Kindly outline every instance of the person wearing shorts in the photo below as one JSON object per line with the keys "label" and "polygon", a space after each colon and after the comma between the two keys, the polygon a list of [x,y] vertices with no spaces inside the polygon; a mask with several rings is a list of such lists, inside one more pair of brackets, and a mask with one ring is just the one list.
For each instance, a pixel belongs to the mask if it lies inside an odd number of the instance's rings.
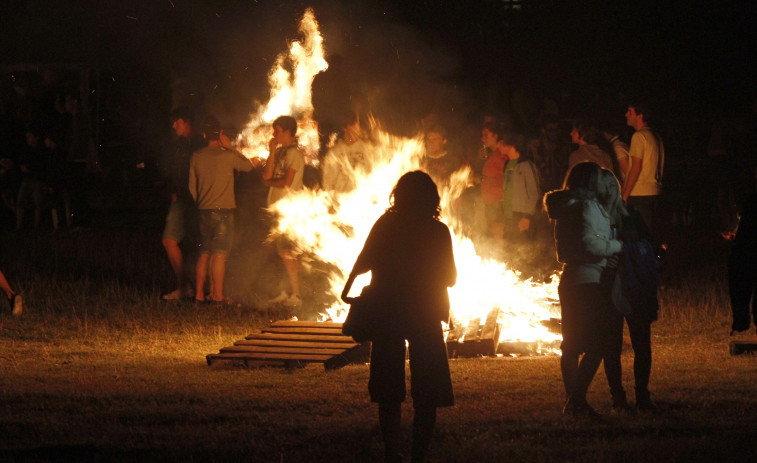
{"label": "person wearing shorts", "polygon": [[234,226],[234,213],[236,206],[234,192],[234,171],[251,171],[253,163],[231,147],[230,140],[223,132],[217,119],[209,115],[203,124],[203,135],[208,142],[207,147],[194,153],[190,161],[189,180],[189,190],[197,205],[201,239],[200,254],[196,266],[196,278],[195,301],[206,301],[205,288],[207,277],[210,276],[210,301],[220,303],[228,303],[223,291],[226,261],[232,245]]}
{"label": "person wearing shorts", "polygon": [[193,292],[192,284],[187,280],[184,270],[185,257],[182,251],[180,244],[185,238],[191,235],[196,224],[195,207],[187,185],[189,163],[193,152],[203,146],[202,140],[195,136],[192,124],[193,114],[188,108],[178,108],[172,112],[172,127],[177,137],[173,147],[162,161],[162,170],[171,195],[171,201],[166,217],[166,221],[162,237],[163,245],[175,276],[175,289],[161,296],[163,300],[178,300],[184,297],[191,297]]}

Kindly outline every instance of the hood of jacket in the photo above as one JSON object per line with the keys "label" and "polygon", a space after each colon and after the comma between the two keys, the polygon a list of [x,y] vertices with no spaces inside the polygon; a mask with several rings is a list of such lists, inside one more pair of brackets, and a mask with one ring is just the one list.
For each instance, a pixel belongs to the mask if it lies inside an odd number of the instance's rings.
{"label": "hood of jacket", "polygon": [[573,205],[578,200],[567,190],[558,190],[547,193],[545,196],[545,205],[548,215],[551,220],[558,220],[564,217],[565,212],[569,206]]}

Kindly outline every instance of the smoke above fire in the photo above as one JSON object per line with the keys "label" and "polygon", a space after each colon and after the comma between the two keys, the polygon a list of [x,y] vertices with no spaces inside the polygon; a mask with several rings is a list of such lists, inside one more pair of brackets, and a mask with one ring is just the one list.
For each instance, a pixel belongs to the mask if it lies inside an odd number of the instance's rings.
{"label": "smoke above fire", "polygon": [[[347,276],[374,222],[388,207],[391,190],[403,173],[420,168],[424,147],[421,133],[413,137],[397,136],[382,128],[381,122],[372,118],[369,122],[371,146],[368,169],[355,169],[345,162],[342,174],[349,176],[357,187],[351,191],[341,192],[318,189],[302,189],[273,204],[272,211],[277,217],[271,236],[285,235],[294,243],[301,254],[328,264],[335,270],[329,275],[329,297],[335,302],[321,314],[321,318],[339,321],[345,318],[347,307],[338,300]],[[503,262],[479,256],[472,241],[461,232],[462,228],[450,212],[454,201],[469,184],[470,170],[465,167],[452,175],[450,182],[439,186],[442,205],[442,220],[451,227],[458,274],[457,284],[449,290],[454,323],[464,325],[475,319],[485,320],[492,310],[499,310],[500,340],[553,342],[559,336],[547,331],[542,322],[558,315],[550,302],[556,298],[557,278],[547,285],[525,280]],[[271,121],[280,115],[294,115],[298,120],[298,138],[308,154],[316,153],[318,149],[317,127],[311,118],[310,86],[315,75],[327,67],[323,42],[313,10],[307,10],[300,21],[300,38],[291,42],[290,49],[279,55],[269,74],[270,101],[257,107],[237,140],[240,148],[247,157],[266,157]],[[370,281],[370,275],[365,275],[353,284],[354,294]]]}

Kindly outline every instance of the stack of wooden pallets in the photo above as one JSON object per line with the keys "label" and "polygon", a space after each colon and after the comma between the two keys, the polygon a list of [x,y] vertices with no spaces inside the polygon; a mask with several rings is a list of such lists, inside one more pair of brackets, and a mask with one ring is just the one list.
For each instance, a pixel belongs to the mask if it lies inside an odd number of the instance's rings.
{"label": "stack of wooden pallets", "polygon": [[233,346],[223,347],[218,354],[208,354],[206,358],[209,366],[221,362],[241,363],[246,366],[283,365],[289,368],[299,368],[311,363],[322,363],[326,369],[336,369],[351,363],[364,363],[369,361],[370,351],[370,343],[357,343],[352,338],[341,333],[341,323],[284,320],[274,322],[260,333],[251,334],[244,339],[235,342]]}

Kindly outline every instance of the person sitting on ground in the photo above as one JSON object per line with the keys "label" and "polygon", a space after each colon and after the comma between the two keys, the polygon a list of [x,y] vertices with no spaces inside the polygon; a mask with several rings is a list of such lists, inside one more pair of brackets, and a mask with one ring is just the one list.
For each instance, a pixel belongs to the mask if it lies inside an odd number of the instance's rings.
{"label": "person sitting on ground", "polygon": [[415,411],[413,425],[412,462],[422,462],[432,439],[437,407],[453,406],[454,400],[451,379],[442,329],[442,322],[448,323],[450,306],[447,288],[455,285],[457,274],[449,228],[439,220],[440,200],[437,187],[429,175],[421,171],[412,171],[401,176],[391,194],[389,209],[376,221],[350,273],[341,296],[342,300],[351,304],[350,290],[357,276],[371,271],[371,287],[385,302],[380,306],[391,333],[373,341],[371,353],[369,387],[371,401],[378,403],[380,427],[385,447],[386,461],[400,461],[401,404],[406,397],[405,374],[406,341],[409,349],[412,400]]}

